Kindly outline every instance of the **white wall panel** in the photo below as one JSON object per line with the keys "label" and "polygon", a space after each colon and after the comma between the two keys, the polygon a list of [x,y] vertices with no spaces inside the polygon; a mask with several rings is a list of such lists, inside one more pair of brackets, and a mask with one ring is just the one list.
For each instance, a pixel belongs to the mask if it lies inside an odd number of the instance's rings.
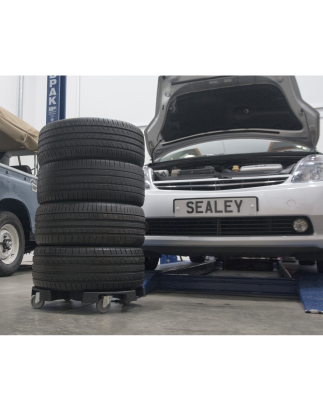
{"label": "white wall panel", "polygon": [[155,105],[158,76],[81,76],[80,81],[80,117],[103,117],[113,119],[126,121],[138,126],[147,125],[155,115]]}
{"label": "white wall panel", "polygon": [[16,115],[18,114],[18,96],[19,80],[19,76],[0,76],[0,106],[4,108],[12,113]]}
{"label": "white wall panel", "polygon": [[296,77],[300,90],[303,100],[304,100],[315,108],[323,108],[323,76],[296,76]]}
{"label": "white wall panel", "polygon": [[46,125],[46,100],[47,78],[46,76],[24,76],[24,93],[23,116],[23,120],[39,130]]}
{"label": "white wall panel", "polygon": [[66,87],[66,118],[74,118],[79,117],[79,102],[80,102],[78,85],[79,83],[79,76],[67,76]]}

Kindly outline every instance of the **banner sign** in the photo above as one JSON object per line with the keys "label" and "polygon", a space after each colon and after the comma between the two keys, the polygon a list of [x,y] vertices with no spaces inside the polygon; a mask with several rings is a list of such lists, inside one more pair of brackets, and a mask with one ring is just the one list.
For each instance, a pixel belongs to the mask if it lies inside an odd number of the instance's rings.
{"label": "banner sign", "polygon": [[66,76],[50,75],[52,76],[47,76],[47,92],[46,115],[46,125],[48,123],[66,118]]}
{"label": "banner sign", "polygon": [[47,76],[47,103],[46,120],[46,124],[60,119],[60,90],[61,76],[55,75]]}

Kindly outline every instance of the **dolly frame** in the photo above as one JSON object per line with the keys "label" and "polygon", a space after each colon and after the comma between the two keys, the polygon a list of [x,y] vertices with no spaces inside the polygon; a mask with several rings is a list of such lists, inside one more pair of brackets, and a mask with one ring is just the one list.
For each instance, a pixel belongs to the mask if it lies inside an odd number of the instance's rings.
{"label": "dolly frame", "polygon": [[68,291],[47,289],[34,286],[33,285],[31,293],[31,304],[33,308],[38,309],[42,308],[45,302],[60,300],[70,301],[71,300],[81,301],[83,303],[95,304],[98,311],[103,314],[109,311],[112,302],[116,302],[122,304],[128,304],[133,301],[136,301],[138,298],[146,296],[145,288],[142,286],[134,290],[120,291],[106,291],[102,290],[98,291]]}

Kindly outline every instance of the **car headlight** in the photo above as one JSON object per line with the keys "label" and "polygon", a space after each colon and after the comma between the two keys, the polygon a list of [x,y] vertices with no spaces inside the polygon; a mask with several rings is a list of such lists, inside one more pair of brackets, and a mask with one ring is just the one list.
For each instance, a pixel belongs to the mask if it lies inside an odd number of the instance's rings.
{"label": "car headlight", "polygon": [[292,183],[306,182],[313,181],[323,181],[323,155],[310,155],[305,158],[297,165],[292,178]]}
{"label": "car headlight", "polygon": [[153,170],[150,168],[146,166],[143,167],[145,182],[145,189],[148,190],[152,187],[153,175]]}

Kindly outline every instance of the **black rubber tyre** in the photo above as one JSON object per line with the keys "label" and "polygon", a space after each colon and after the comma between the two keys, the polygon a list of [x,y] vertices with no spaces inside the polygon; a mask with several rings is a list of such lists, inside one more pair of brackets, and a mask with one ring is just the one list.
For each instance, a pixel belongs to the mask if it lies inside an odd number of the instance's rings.
{"label": "black rubber tyre", "polygon": [[104,159],[121,161],[137,165],[141,167],[144,165],[145,151],[144,139],[142,131],[131,124],[120,121],[97,118],[77,118],[73,119],[61,120],[49,124],[42,128],[40,132],[39,138],[38,161],[41,166],[45,164],[60,160],[79,159]]}
{"label": "black rubber tyre", "polygon": [[10,212],[0,212],[0,226],[1,234],[0,245],[1,249],[0,254],[1,254],[0,265],[0,277],[5,277],[10,276],[16,272],[19,268],[24,255],[25,247],[25,241],[24,230],[20,221],[16,215]]}
{"label": "black rubber tyre", "polygon": [[319,260],[315,263],[317,263],[317,272],[319,273],[323,273],[323,260]]}
{"label": "black rubber tyre", "polygon": [[315,260],[300,260],[298,261],[300,265],[311,266],[315,265]]}
{"label": "black rubber tyre", "polygon": [[159,257],[145,257],[145,269],[148,270],[155,270],[158,265],[159,261]]}
{"label": "black rubber tyre", "polygon": [[196,263],[203,263],[205,260],[205,256],[189,256],[191,262]]}
{"label": "black rubber tyre", "polygon": [[33,274],[33,281],[35,286],[57,290],[76,291],[99,290],[111,291],[136,289],[142,285],[144,277],[144,258],[143,251],[138,248],[114,248],[92,247],[68,247],[40,246],[36,248],[34,255]]}
{"label": "black rubber tyre", "polygon": [[39,207],[36,212],[36,226],[35,237],[38,245],[61,245],[106,246],[139,247],[144,243],[145,227],[145,219],[144,212],[140,207],[120,204],[98,203],[56,203],[54,204],[46,204]]}
{"label": "black rubber tyre", "polygon": [[39,204],[43,204],[52,202],[77,201],[107,202],[128,204],[142,206],[144,202],[145,190],[144,176],[142,168],[132,164],[114,161],[104,160],[68,160],[46,164],[40,168],[38,179],[38,189],[37,196]]}

